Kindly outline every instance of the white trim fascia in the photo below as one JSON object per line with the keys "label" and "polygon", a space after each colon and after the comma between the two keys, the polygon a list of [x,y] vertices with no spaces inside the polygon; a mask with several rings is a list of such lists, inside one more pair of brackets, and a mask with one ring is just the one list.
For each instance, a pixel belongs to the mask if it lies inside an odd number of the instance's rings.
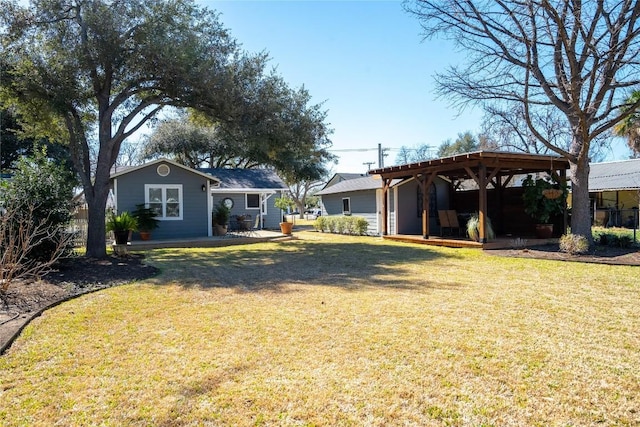
{"label": "white trim fascia", "polygon": [[164,158],[160,158],[149,162],[142,165],[135,166],[127,169],[121,172],[117,172],[110,176],[111,179],[114,179],[120,176],[128,174],[159,163],[164,162],[171,164],[173,166],[177,167],[195,174],[211,181],[216,182],[219,186],[220,181],[219,179],[211,175],[204,173],[181,164],[169,159]]}
{"label": "white trim fascia", "polygon": [[114,197],[115,211],[117,214],[118,210],[118,196],[117,187],[118,181],[119,180],[115,179],[113,181],[113,189]]}
{"label": "white trim fascia", "polygon": [[220,193],[260,193],[275,194],[279,191],[288,191],[288,189],[284,189],[278,188],[274,189],[254,188],[247,188],[229,189],[227,188],[223,189],[219,188],[213,188],[212,191],[213,194]]}
{"label": "white trim fascia", "polygon": [[210,182],[208,180],[207,182],[207,189],[206,193],[207,199],[207,219],[208,237],[212,237],[213,235],[212,217],[213,205],[213,200],[211,190]]}

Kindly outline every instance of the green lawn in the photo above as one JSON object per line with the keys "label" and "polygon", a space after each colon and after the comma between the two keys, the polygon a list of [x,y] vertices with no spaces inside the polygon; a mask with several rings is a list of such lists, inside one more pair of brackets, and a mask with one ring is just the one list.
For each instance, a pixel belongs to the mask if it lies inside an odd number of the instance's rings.
{"label": "green lawn", "polygon": [[639,425],[640,415],[640,268],[500,258],[475,250],[449,249],[395,243],[367,237],[341,237],[302,231],[300,240],[220,248],[156,250],[148,254],[148,261],[162,269],[162,275],[151,280],[94,293],[60,305],[34,321],[0,361],[0,425],[200,426],[204,425],[367,426],[407,425],[412,426],[534,426]]}

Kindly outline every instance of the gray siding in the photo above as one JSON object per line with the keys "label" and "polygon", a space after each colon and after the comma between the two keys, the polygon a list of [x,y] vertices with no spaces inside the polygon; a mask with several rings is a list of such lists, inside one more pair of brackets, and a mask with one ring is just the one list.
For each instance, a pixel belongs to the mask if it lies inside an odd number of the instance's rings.
{"label": "gray siding", "polygon": [[342,200],[349,197],[350,201],[351,214],[361,216],[365,214],[376,214],[376,190],[362,190],[364,191],[353,192],[349,192],[320,196],[322,197],[323,211],[328,215],[342,215]]}
{"label": "gray siding", "polygon": [[[217,193],[213,192],[212,199],[214,209],[224,198],[230,198],[234,201],[234,205],[231,211],[231,215],[245,215],[249,214],[253,220],[260,214],[260,210],[256,208],[247,208],[246,203],[246,193]],[[280,209],[276,208],[274,204],[276,198],[281,196],[281,194],[274,194],[269,197],[266,202],[267,206],[266,213],[263,217],[263,228],[279,230],[279,224],[281,221],[281,213]],[[257,193],[249,193],[250,194],[259,194]]]}
{"label": "gray siding", "polygon": [[[398,195],[398,204],[401,208],[396,211],[397,217],[397,232],[393,234],[422,234],[422,219],[421,212],[418,211],[418,198],[420,197],[418,191],[418,183],[414,180],[410,180],[397,187]],[[430,234],[435,234],[439,233],[439,226],[437,220],[437,209],[449,209],[448,185],[447,182],[437,177],[430,191],[435,191],[435,196],[436,206],[430,206],[429,225]]]}
{"label": "gray siding", "polygon": [[365,218],[368,222],[368,227],[367,234],[374,235],[378,235],[377,223],[376,190],[362,190],[362,191],[333,194],[321,196],[322,202],[322,207],[323,215],[338,216],[343,215],[342,206],[342,201],[345,197],[350,199],[351,216],[356,216]]}
{"label": "gray siding", "polygon": [[[136,204],[145,203],[145,184],[182,185],[183,208],[183,220],[161,220],[159,228],[151,232],[154,239],[185,237],[199,237],[208,235],[208,225],[211,220],[211,215],[207,208],[207,193],[200,188],[208,182],[205,178],[169,163],[170,171],[169,175],[165,177],[158,175],[156,169],[159,163],[116,177],[115,192],[118,212],[134,210]],[[134,232],[134,239],[139,238]]]}

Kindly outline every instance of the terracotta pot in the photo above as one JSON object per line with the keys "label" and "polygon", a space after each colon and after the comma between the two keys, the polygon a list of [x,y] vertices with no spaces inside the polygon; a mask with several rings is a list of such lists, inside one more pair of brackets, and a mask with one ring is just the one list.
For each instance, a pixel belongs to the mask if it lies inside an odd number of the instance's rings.
{"label": "terracotta pot", "polygon": [[292,233],[292,231],[293,223],[287,222],[281,222],[280,225],[282,234],[286,234],[288,235]]}
{"label": "terracotta pot", "polygon": [[139,232],[141,240],[145,241],[150,240],[151,236],[151,232],[147,231],[141,231]]}
{"label": "terracotta pot", "polygon": [[224,226],[216,224],[215,224],[213,229],[215,237],[216,236],[222,236],[226,235],[227,231],[227,227],[226,225]]}
{"label": "terracotta pot", "polygon": [[537,238],[542,239],[547,239],[552,237],[553,233],[553,224],[536,224],[535,233]]}

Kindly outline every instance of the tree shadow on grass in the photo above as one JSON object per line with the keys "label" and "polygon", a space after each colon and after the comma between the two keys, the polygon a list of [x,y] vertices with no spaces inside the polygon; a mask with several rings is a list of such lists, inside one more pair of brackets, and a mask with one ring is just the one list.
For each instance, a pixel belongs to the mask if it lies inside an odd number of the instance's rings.
{"label": "tree shadow on grass", "polygon": [[[296,240],[269,244],[254,244],[221,248],[191,249],[179,250],[171,249],[155,251],[149,258],[150,263],[160,269],[162,274],[150,281],[157,284],[177,283],[186,287],[217,287],[236,288],[240,291],[277,290],[283,291],[282,285],[296,284],[334,286],[354,290],[375,287],[391,287],[409,289],[436,287],[435,283],[430,283],[426,274],[407,273],[407,266],[421,264],[441,258],[461,258],[457,254],[427,247],[380,242],[326,242]],[[438,283],[437,287],[455,288],[460,285],[453,283],[447,284]]]}

